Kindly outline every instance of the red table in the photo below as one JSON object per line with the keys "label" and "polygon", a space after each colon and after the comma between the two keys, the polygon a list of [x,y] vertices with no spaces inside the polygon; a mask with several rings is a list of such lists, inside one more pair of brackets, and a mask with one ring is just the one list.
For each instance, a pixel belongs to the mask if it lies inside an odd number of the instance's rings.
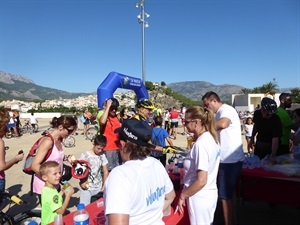
{"label": "red table", "polygon": [[[104,225],[105,223],[105,219],[103,202],[103,198],[102,198],[86,206],[86,210],[88,211],[90,216],[90,220],[89,225]],[[174,209],[172,206],[171,210],[171,214],[168,216],[163,217],[163,221],[164,221],[166,225],[185,225],[189,224],[188,220],[188,216],[179,214],[179,213],[174,214]],[[69,225],[73,224],[73,218],[74,212],[71,213],[63,217],[63,221],[65,225]],[[97,221],[96,216],[99,216]],[[186,209],[185,212],[187,213]]]}
{"label": "red table", "polygon": [[300,176],[288,176],[277,172],[267,171],[262,168],[248,169],[242,169],[242,170],[238,187],[238,196],[242,199],[256,200],[279,204],[285,204],[292,205],[300,207]]}

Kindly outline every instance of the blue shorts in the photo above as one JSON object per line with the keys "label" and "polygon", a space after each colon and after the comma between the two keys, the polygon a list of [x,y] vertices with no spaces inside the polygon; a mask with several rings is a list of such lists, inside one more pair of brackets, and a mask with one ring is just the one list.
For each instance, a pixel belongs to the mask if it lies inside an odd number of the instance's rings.
{"label": "blue shorts", "polygon": [[235,189],[237,180],[239,178],[242,167],[243,162],[241,160],[240,162],[232,163],[220,163],[219,167],[217,185],[218,183],[218,192],[219,198],[224,199],[232,199]]}
{"label": "blue shorts", "polygon": [[13,124],[7,124],[8,129],[16,127],[15,123],[11,123]]}

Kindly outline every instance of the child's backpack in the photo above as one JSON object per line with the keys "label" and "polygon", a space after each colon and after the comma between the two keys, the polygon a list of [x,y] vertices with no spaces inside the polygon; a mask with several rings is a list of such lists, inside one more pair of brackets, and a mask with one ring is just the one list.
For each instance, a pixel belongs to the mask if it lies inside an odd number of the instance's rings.
{"label": "child's backpack", "polygon": [[[34,143],[29,152],[25,160],[23,167],[23,172],[29,175],[33,175],[34,173],[34,171],[32,169],[32,163],[36,155],[39,145],[39,143],[44,136],[42,137],[41,137]],[[46,161],[49,157],[51,155],[54,144],[54,140],[52,135],[48,133],[48,134],[44,135],[50,137],[52,141],[52,145],[50,149],[48,151],[42,163]]]}

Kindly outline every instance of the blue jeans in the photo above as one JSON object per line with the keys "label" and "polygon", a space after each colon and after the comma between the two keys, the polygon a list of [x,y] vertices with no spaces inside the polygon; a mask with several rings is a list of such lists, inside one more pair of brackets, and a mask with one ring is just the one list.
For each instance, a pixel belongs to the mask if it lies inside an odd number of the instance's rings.
{"label": "blue jeans", "polygon": [[240,174],[242,167],[243,162],[241,160],[240,162],[232,163],[220,163],[219,167],[217,185],[218,183],[218,190],[219,198],[228,200],[233,198],[233,196],[235,189],[236,183],[240,175]]}
{"label": "blue jeans", "polygon": [[1,193],[5,191],[5,183],[6,183],[5,179],[0,179],[0,199],[0,203],[2,203],[4,198],[3,197],[1,194]]}

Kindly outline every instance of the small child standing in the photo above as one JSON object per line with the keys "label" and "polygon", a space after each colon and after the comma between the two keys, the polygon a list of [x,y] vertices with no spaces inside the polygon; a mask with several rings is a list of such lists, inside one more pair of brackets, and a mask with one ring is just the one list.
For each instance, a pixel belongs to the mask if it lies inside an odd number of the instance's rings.
{"label": "small child standing", "polygon": [[[63,215],[69,203],[70,199],[74,192],[73,186],[69,186],[67,191],[62,189],[59,193],[55,187],[60,183],[61,176],[61,169],[59,163],[52,161],[47,161],[41,165],[40,170],[41,177],[45,181],[45,185],[42,190],[41,196],[42,202],[42,206],[41,225],[46,225],[54,221],[54,219],[57,214],[61,214]],[[64,202],[62,195],[65,194]]]}
{"label": "small child standing", "polygon": [[[161,146],[163,147],[166,146],[166,139],[170,146],[174,146],[172,141],[169,136],[168,132],[164,129],[162,127],[163,118],[160,116],[158,116],[154,118],[154,122],[155,126],[152,130],[152,135],[151,140],[154,145]],[[166,163],[166,154],[161,153],[163,152],[152,151],[151,154],[151,156],[159,160],[165,167]]]}
{"label": "small child standing", "polygon": [[[103,151],[107,143],[107,140],[105,136],[100,134],[95,137],[92,149],[85,152],[80,155],[80,159],[85,160],[89,162],[90,168],[90,172],[87,178],[80,180],[80,202],[86,205],[91,204],[91,197],[104,190],[104,184],[108,175],[108,161]],[[103,172],[103,178],[101,177]]]}
{"label": "small child standing", "polygon": [[254,125],[251,117],[247,117],[246,121],[245,122],[245,136],[247,144],[247,149],[248,153],[251,153],[250,144],[251,137],[252,135],[253,127]]}

